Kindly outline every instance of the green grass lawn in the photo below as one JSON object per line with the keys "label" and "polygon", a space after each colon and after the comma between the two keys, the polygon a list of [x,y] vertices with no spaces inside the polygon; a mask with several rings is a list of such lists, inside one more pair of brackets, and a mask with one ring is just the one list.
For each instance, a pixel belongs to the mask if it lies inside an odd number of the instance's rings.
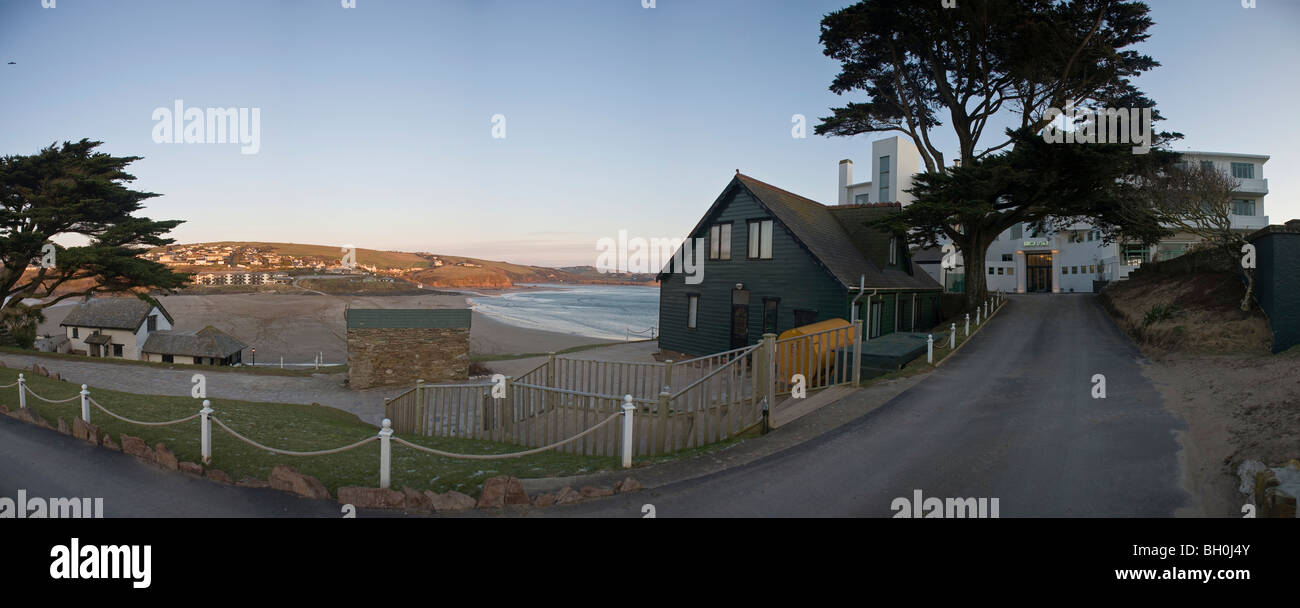
{"label": "green grass lawn", "polygon": [[192,369],[206,373],[237,373],[282,376],[309,376],[320,373],[327,374],[347,372],[347,364],[323,365],[319,369],[298,367],[290,368],[282,368],[266,365],[253,367],[249,365],[235,366],[205,366],[155,362],[106,357],[95,357],[66,353],[52,353],[10,346],[0,346],[0,353],[35,356],[58,360],[77,361],[123,365],[130,365],[183,370]]}
{"label": "green grass lawn", "polygon": [[[490,461],[466,461],[437,457],[393,443],[392,452],[392,486],[444,492],[452,489],[476,496],[484,479],[497,475],[509,475],[521,478],[575,475],[619,467],[617,458],[572,455],[551,451],[525,457]],[[325,406],[213,400],[214,415],[236,431],[265,445],[285,450],[310,451],[340,447],[377,434],[378,429],[352,414]],[[379,480],[379,441],[339,454],[305,457],[283,456],[265,452],[231,436],[214,424],[212,429],[213,459],[210,467],[224,471],[237,480],[245,476],[265,479],[274,465],[288,465],[321,480],[334,494],[342,486],[377,487]],[[200,462],[200,420],[164,427],[136,426],[110,417],[91,405],[91,421],[120,444],[122,432],[145,440],[151,446],[162,441],[181,461]],[[201,401],[185,396],[138,395],[89,387],[92,397],[106,408],[128,418],[150,422],[179,419],[198,412]],[[523,447],[466,439],[402,436],[413,443],[456,453],[483,454],[522,451]],[[79,399],[63,404],[48,404],[28,395],[27,406],[55,425],[60,417],[69,422],[80,415]],[[76,395],[80,386],[26,373],[29,388],[48,399],[60,399]],[[17,387],[0,389],[0,403],[13,410],[18,408]],[[0,369],[0,384],[14,383],[20,370]]]}

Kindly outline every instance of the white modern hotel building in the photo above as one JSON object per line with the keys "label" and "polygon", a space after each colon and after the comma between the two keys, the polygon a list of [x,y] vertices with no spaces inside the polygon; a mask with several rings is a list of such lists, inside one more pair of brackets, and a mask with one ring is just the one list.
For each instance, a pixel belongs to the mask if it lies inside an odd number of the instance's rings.
{"label": "white modern hotel building", "polygon": [[[1103,244],[1098,231],[1088,223],[1078,223],[1058,231],[1046,234],[1033,233],[1026,225],[1017,225],[1000,235],[989,247],[984,271],[989,289],[1017,293],[1048,293],[1093,292],[1095,280],[1108,281],[1125,279],[1133,269],[1146,262],[1170,259],[1183,254],[1200,239],[1190,234],[1176,234],[1151,247],[1119,243]],[[838,201],[840,205],[898,202],[905,206],[913,199],[907,192],[919,167],[919,153],[911,140],[895,136],[874,141],[872,145],[871,170],[872,181],[854,183],[852,160],[842,160],[839,164]],[[1183,152],[1183,162],[1211,166],[1229,174],[1240,183],[1232,202],[1232,228],[1244,230],[1255,230],[1269,225],[1263,202],[1269,188],[1262,169],[1270,156],[1262,155],[1210,152]],[[950,287],[955,283],[948,274],[966,272],[959,255],[955,269],[943,269],[936,259],[921,265],[941,284]]]}

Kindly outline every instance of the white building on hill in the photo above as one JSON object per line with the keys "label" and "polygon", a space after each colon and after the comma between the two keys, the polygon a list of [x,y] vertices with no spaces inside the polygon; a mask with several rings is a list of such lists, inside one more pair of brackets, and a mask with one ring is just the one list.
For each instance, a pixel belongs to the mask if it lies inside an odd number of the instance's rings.
{"label": "white building on hill", "polygon": [[[1025,224],[1015,226],[1000,235],[989,247],[984,270],[988,289],[1017,293],[1094,292],[1094,281],[1121,280],[1142,263],[1179,257],[1200,239],[1194,235],[1182,233],[1169,237],[1152,247],[1119,243],[1103,244],[1098,230],[1088,223],[1078,223],[1049,234],[1033,233]],[[896,136],[872,142],[871,174],[873,181],[853,183],[853,162],[843,159],[839,165],[839,204],[899,202],[906,206],[913,201],[906,191],[919,167],[919,152],[909,139]],[[1262,155],[1210,152],[1183,152],[1183,164],[1200,163],[1228,173],[1240,183],[1232,202],[1232,228],[1251,232],[1270,224],[1263,202],[1269,186],[1262,170],[1270,156]],[[959,255],[956,269],[942,269],[937,252],[916,252],[916,261],[949,290],[961,284],[966,270]]]}

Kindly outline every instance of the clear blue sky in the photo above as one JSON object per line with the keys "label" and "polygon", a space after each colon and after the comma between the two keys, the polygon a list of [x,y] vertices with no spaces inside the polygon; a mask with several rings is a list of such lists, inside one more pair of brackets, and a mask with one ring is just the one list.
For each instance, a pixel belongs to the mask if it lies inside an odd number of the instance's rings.
{"label": "clear blue sky", "polygon": [[[826,90],[838,67],[821,53],[818,24],[823,15],[851,3],[843,0],[661,0],[650,10],[638,0],[491,1],[357,0],[355,9],[342,9],[339,0],[60,0],[49,10],[38,0],[0,0],[0,65],[0,113],[0,154],[29,154],[57,140],[99,139],[111,153],[145,157],[133,166],[138,188],[164,194],[147,205],[150,218],[188,220],[171,235],[181,242],[224,240],[289,241],[456,254],[550,265],[595,263],[595,241],[623,230],[645,237],[683,237],[737,170],[829,204],[835,202],[837,160],[848,157],[863,166],[872,137],[825,138],[810,134],[819,117],[847,101]],[[1153,39],[1142,49],[1164,65],[1138,81],[1168,119],[1161,127],[1185,133],[1181,149],[1269,154],[1266,210],[1275,224],[1300,216],[1300,180],[1291,168],[1300,162],[1300,131],[1294,111],[1281,107],[1300,97],[1300,0],[1258,0],[1256,9],[1242,9],[1239,0],[1153,0]],[[152,138],[154,108],[171,107],[175,98],[197,107],[255,107],[261,110],[261,150],[242,156],[236,144],[157,144]],[[800,141],[790,136],[792,114],[807,115],[810,135]],[[493,114],[506,116],[506,139],[491,138]],[[954,140],[941,130],[939,141],[951,155]]]}

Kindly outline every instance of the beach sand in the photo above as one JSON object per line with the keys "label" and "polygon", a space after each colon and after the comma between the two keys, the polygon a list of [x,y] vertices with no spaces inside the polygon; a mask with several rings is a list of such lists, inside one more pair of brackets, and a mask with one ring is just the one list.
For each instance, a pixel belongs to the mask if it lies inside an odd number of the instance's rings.
{"label": "beach sand", "polygon": [[[158,298],[175,321],[176,330],[196,330],[211,324],[256,349],[257,362],[263,364],[277,363],[282,356],[286,364],[310,364],[319,352],[323,353],[326,364],[346,363],[346,328],[343,315],[346,308],[469,308],[465,295],[375,296],[342,296],[299,294],[262,294],[187,295],[163,296]],[[471,320],[471,355],[492,355],[552,352],[581,345],[616,342],[589,337],[517,327],[498,321],[476,312]],[[65,333],[59,324],[73,306],[58,306],[45,311],[47,320],[38,327],[38,335]],[[244,361],[250,361],[251,353],[245,350]]]}

